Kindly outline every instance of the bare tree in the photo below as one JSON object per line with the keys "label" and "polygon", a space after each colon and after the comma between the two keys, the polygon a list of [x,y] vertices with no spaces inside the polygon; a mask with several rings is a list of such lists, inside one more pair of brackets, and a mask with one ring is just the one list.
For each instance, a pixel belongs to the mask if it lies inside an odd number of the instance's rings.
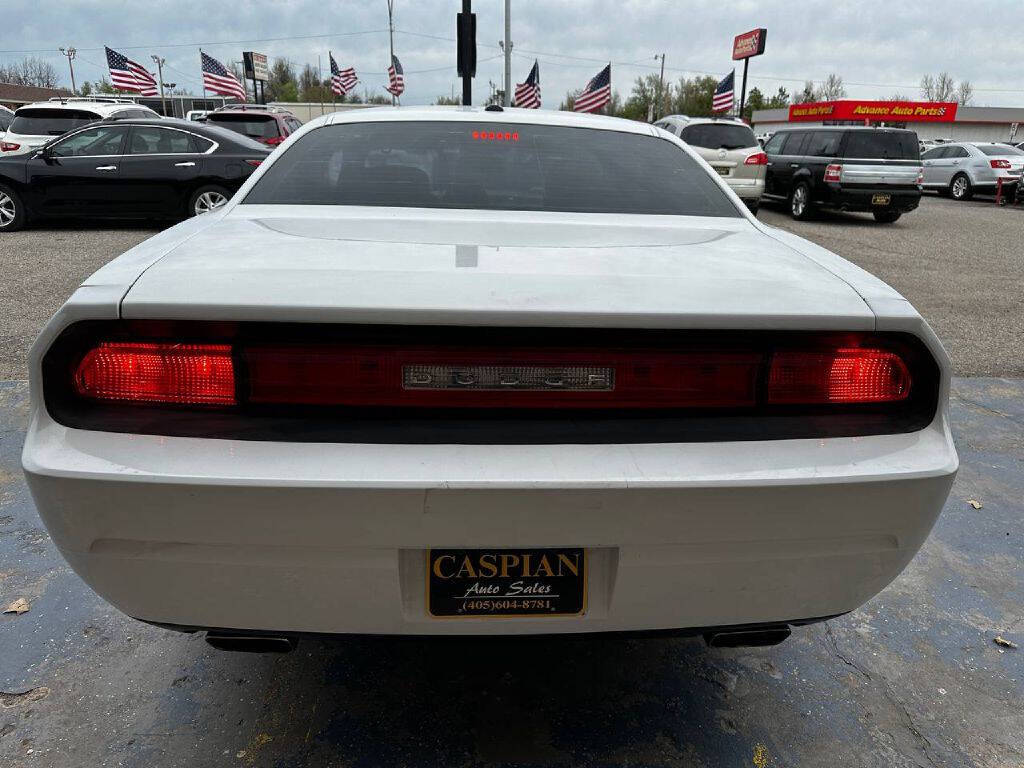
{"label": "bare tree", "polygon": [[973,98],[973,86],[969,81],[964,80],[959,83],[956,91],[955,100],[961,105],[969,105]]}
{"label": "bare tree", "polygon": [[817,91],[818,99],[822,101],[831,101],[845,97],[847,93],[841,76],[834,73],[828,75]]}
{"label": "bare tree", "polygon": [[890,96],[888,100],[891,101],[909,101],[908,97],[904,94],[897,91]]}
{"label": "bare tree", "polygon": [[935,77],[927,74],[922,77],[920,88],[922,98],[928,101],[946,102],[952,100],[956,90],[956,82],[948,72],[942,71]]}
{"label": "bare tree", "polygon": [[58,85],[59,79],[55,69],[50,63],[35,57],[26,57],[20,61],[0,67],[0,81],[18,85],[50,88],[54,88]]}
{"label": "bare tree", "polygon": [[813,102],[818,100],[818,94],[813,81],[807,79],[801,92],[795,93],[792,100],[794,104]]}

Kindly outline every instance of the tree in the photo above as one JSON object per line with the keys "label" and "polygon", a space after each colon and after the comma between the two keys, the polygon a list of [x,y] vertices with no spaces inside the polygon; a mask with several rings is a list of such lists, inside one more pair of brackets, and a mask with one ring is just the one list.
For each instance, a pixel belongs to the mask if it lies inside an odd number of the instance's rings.
{"label": "tree", "polygon": [[[664,113],[669,99],[663,98],[659,101],[659,76],[652,73],[642,77],[638,77],[634,82],[631,93],[624,104],[620,104],[614,113],[622,117],[646,122],[651,114],[656,118],[661,117]],[[671,84],[667,84],[664,89],[666,94],[671,92]]]}
{"label": "tree", "polygon": [[845,97],[847,93],[843,83],[842,77],[834,73],[830,73],[826,78],[816,92],[819,101],[832,101]]}
{"label": "tree", "polygon": [[461,104],[461,97],[446,96],[442,95],[438,96],[434,104],[440,106],[457,106]]}
{"label": "tree", "polygon": [[890,96],[888,100],[891,101],[907,101],[909,100],[906,95],[898,91]]}
{"label": "tree", "polygon": [[266,84],[266,97],[268,101],[281,102],[298,102],[299,88],[294,66],[287,58],[275,58],[268,74],[268,80]]}
{"label": "tree", "polygon": [[796,104],[806,103],[818,101],[818,94],[812,80],[807,80],[804,85],[802,91],[793,96],[793,103]]}
{"label": "tree", "polygon": [[92,88],[97,94],[114,94],[119,93],[104,75],[103,77],[93,83]]}
{"label": "tree", "polygon": [[671,112],[692,116],[708,116],[712,114],[711,110],[713,95],[718,83],[718,79],[712,76],[702,76],[691,79],[681,77],[672,91],[671,106]]}
{"label": "tree", "polygon": [[762,92],[756,87],[752,87],[750,91],[747,95],[744,111],[742,116],[749,121],[751,120],[753,111],[758,110],[762,110],[767,108],[767,102]]}
{"label": "tree", "polygon": [[80,95],[85,96],[89,96],[92,92],[92,84],[88,81],[84,81],[81,85],[79,90]]}
{"label": "tree", "polygon": [[20,61],[6,65],[0,66],[0,81],[17,85],[50,88],[55,88],[59,81],[56,71],[52,64],[36,57],[25,57]]}
{"label": "tree", "polygon": [[973,85],[968,81],[965,80],[960,82],[957,88],[955,99],[959,105],[969,105],[973,98]]}
{"label": "tree", "polygon": [[582,89],[576,89],[567,92],[564,100],[559,104],[559,110],[564,111],[573,111],[574,105],[576,100],[582,91]]}
{"label": "tree", "polygon": [[391,105],[391,97],[380,94],[374,94],[372,95],[368,95],[365,99],[365,103],[376,105]]}
{"label": "tree", "polygon": [[790,100],[790,96],[784,87],[780,86],[776,94],[769,99],[766,104],[766,109],[776,109],[788,107]]}
{"label": "tree", "polygon": [[934,77],[928,73],[921,78],[920,89],[922,98],[927,101],[933,101],[944,102],[952,100],[956,89],[956,85],[955,81],[948,72],[943,71]]}

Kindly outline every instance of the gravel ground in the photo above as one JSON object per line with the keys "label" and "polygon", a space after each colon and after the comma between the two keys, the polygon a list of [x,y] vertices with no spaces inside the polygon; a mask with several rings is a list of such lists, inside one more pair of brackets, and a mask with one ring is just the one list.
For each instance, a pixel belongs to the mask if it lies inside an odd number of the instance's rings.
{"label": "gravel ground", "polygon": [[[762,208],[761,220],[794,232],[836,252],[886,280],[905,295],[930,322],[950,352],[958,375],[1024,376],[1024,247],[1022,243],[1024,209],[999,209],[990,202],[957,203],[929,195],[918,210],[893,225],[878,225],[869,215],[826,215],[813,222],[794,222],[781,210]],[[25,362],[28,349],[43,324],[82,280],[105,262],[155,233],[156,229],[95,228],[79,225],[3,234],[0,246],[0,380],[27,378]]]}

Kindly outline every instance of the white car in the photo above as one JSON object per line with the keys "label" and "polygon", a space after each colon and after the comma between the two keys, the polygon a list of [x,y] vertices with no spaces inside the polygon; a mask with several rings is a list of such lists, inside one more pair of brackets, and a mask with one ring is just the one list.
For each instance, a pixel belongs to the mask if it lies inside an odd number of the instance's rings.
{"label": "white car", "polygon": [[1018,183],[1024,170],[1024,150],[1002,143],[980,142],[954,142],[927,150],[921,157],[923,168],[923,187],[951,197],[956,200],[969,200],[976,191],[994,193],[999,179],[1003,179],[1005,183]]}
{"label": "white car", "polygon": [[55,97],[47,101],[30,104],[17,109],[10,125],[0,141],[0,156],[11,156],[27,154],[43,146],[55,137],[94,121],[161,117],[154,110],[124,98],[110,97]]}
{"label": "white car", "polygon": [[476,635],[668,630],[704,632],[713,644],[770,644],[798,625],[854,610],[893,580],[921,547],[943,505],[959,465],[949,429],[949,360],[929,326],[896,290],[827,250],[757,221],[718,175],[678,138],[638,121],[529,110],[393,108],[333,113],[305,125],[269,157],[224,208],[173,227],[126,252],[87,279],[48,324],[31,351],[31,416],[22,461],[39,513],[66,560],[98,593],[133,618],[185,631],[205,629],[212,644],[239,649],[287,648],[299,633]]}

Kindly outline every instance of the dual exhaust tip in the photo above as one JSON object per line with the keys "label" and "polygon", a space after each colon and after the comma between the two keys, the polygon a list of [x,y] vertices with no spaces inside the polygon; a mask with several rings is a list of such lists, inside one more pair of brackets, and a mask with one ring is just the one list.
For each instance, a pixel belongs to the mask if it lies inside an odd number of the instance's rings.
{"label": "dual exhaust tip", "polygon": [[[703,632],[703,638],[708,646],[716,648],[767,647],[776,645],[787,639],[791,633],[790,627],[785,624],[732,630],[725,629]],[[208,644],[218,650],[255,653],[288,653],[296,648],[298,640],[293,636],[281,635],[243,634],[208,632],[205,639]]]}

